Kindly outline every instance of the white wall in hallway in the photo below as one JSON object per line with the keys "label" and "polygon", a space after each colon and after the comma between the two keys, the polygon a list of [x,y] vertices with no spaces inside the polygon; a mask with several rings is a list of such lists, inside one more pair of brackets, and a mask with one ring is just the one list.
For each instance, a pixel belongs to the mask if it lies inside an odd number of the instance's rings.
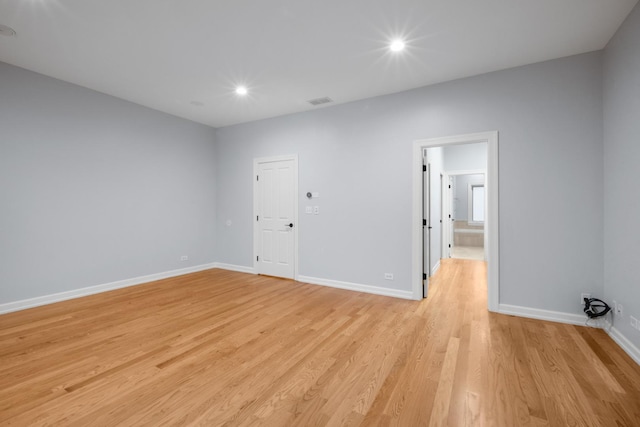
{"label": "white wall in hallway", "polygon": [[444,159],[444,169],[448,172],[454,171],[475,170],[486,170],[487,166],[487,147],[486,143],[476,143],[472,144],[468,144],[454,145],[445,147],[443,155]]}

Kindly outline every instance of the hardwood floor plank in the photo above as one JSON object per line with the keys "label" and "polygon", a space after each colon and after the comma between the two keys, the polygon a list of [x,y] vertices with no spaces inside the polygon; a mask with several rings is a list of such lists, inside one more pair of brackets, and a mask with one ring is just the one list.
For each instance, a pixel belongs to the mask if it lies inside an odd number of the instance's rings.
{"label": "hardwood floor plank", "polygon": [[447,420],[449,416],[449,410],[454,382],[456,366],[460,344],[460,339],[455,337],[451,337],[448,344],[444,362],[442,368],[441,375],[442,379],[439,381],[435,396],[432,413],[430,414],[430,418],[429,426],[443,426],[447,425]]}
{"label": "hardwood floor plank", "polygon": [[417,302],[322,287],[292,281],[213,269],[0,316],[0,425],[36,426],[55,425],[76,426],[251,425],[280,426],[416,426],[439,425],[462,426],[640,426],[640,368],[601,330],[494,314],[487,311],[485,262],[446,259],[430,284],[429,298]]}

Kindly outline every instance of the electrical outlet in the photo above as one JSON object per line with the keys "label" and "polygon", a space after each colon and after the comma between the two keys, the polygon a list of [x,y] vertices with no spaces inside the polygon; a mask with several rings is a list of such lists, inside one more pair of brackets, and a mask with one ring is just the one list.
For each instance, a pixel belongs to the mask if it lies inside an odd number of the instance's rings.
{"label": "electrical outlet", "polygon": [[584,298],[589,299],[591,298],[591,294],[589,293],[583,293],[581,294],[580,303],[582,305],[584,305]]}
{"label": "electrical outlet", "polygon": [[638,323],[638,319],[632,316],[630,316],[630,322],[631,326],[635,329],[639,329],[640,327],[640,325]]}
{"label": "electrical outlet", "polygon": [[319,213],[319,206],[314,206],[313,209],[313,213],[316,215],[320,214]]}
{"label": "electrical outlet", "polygon": [[188,256],[184,255],[185,256],[181,256],[180,260],[182,261],[186,261],[188,260]]}
{"label": "electrical outlet", "polygon": [[394,277],[392,273],[385,273],[384,276],[385,279],[388,280],[394,280]]}

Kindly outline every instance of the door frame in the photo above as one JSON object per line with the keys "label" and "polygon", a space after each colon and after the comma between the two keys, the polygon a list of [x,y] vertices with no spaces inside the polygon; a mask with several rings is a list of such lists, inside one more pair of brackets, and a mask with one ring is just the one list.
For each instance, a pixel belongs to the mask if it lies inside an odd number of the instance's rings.
{"label": "door frame", "polygon": [[411,227],[412,237],[412,287],[413,299],[418,300],[422,299],[422,193],[422,152],[423,148],[439,147],[483,142],[487,143],[487,170],[486,178],[487,216],[485,226],[486,241],[487,273],[488,310],[496,313],[499,308],[499,223],[498,152],[498,131],[484,132],[418,140],[413,142],[412,171],[413,190],[412,203],[412,223]]}
{"label": "door frame", "polygon": [[254,158],[253,163],[253,214],[252,218],[253,224],[253,268],[255,273],[258,274],[258,263],[257,258],[259,251],[259,236],[260,232],[258,224],[258,221],[254,220],[258,214],[258,190],[257,181],[254,177],[258,176],[260,164],[282,161],[293,161],[294,165],[294,226],[291,231],[294,233],[294,246],[293,250],[294,262],[294,276],[293,280],[297,281],[299,273],[298,262],[299,264],[299,220],[298,183],[299,176],[298,167],[298,154],[274,156],[267,157]]}
{"label": "door frame", "polygon": [[[487,185],[487,169],[475,169],[473,170],[461,170],[445,171],[444,173],[448,181],[450,177],[469,175],[483,175],[485,189]],[[453,242],[452,239],[454,234],[453,231],[451,221],[447,221],[446,227],[448,227],[446,241],[442,241],[442,253],[445,254],[445,246],[447,246],[447,250],[449,244],[453,246]],[[453,199],[447,190],[447,200],[446,213],[443,214],[443,217],[453,213],[452,210]],[[486,231],[484,234],[484,246],[486,249],[488,240]],[[488,202],[486,192],[485,195],[485,208]],[[487,259],[487,255],[485,250],[485,262]]]}

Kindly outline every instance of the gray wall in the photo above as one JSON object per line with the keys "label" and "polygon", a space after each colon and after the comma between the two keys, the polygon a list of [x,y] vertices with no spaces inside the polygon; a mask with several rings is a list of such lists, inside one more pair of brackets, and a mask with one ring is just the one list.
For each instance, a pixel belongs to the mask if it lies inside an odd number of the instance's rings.
{"label": "gray wall", "polygon": [[637,5],[605,49],[604,60],[604,220],[604,272],[606,301],[616,300],[624,305],[623,318],[615,318],[615,325],[636,347],[640,347],[640,333],[629,326],[629,314],[640,319],[640,278],[637,267],[640,254],[640,198],[638,188],[640,180],[640,7]]}
{"label": "gray wall", "polygon": [[[500,299],[501,303],[581,314],[578,300],[581,292],[602,293],[603,259],[602,69],[601,53],[597,52],[507,70],[309,112],[218,129],[218,261],[245,266],[252,266],[252,161],[254,157],[298,153],[300,162],[300,197],[308,191],[320,191],[321,216],[300,214],[300,273],[309,276],[410,290],[411,254],[411,155],[412,140],[490,130],[500,131]],[[394,272],[395,282],[384,281],[384,272]],[[522,222],[536,225],[522,229]],[[233,226],[225,226],[225,220],[232,220]]]}
{"label": "gray wall", "polygon": [[[214,261],[215,227],[215,133],[213,129],[22,69],[0,63],[0,256],[0,304]],[[180,255],[189,255],[189,261],[180,262]]]}
{"label": "gray wall", "polygon": [[444,167],[445,171],[449,172],[470,170],[487,169],[487,143],[476,143],[474,144],[467,144],[448,146],[444,148]]}
{"label": "gray wall", "polygon": [[[215,261],[244,266],[252,266],[252,160],[257,157],[297,153],[300,161],[300,201],[308,190],[320,192],[320,215],[300,214],[300,274],[404,290],[411,290],[411,149],[413,140],[496,129],[500,132],[500,187],[501,303],[580,314],[576,297],[582,292],[602,294],[603,271],[602,54],[592,53],[531,65],[310,112],[213,130],[104,95],[0,63],[0,125],[4,135],[0,141],[0,260],[0,303],[13,301]],[[617,143],[612,136],[608,155],[614,155]],[[394,272],[394,282],[384,280],[384,272]],[[189,255],[189,262],[179,262],[179,255]],[[520,228],[523,221],[537,227]]]}

